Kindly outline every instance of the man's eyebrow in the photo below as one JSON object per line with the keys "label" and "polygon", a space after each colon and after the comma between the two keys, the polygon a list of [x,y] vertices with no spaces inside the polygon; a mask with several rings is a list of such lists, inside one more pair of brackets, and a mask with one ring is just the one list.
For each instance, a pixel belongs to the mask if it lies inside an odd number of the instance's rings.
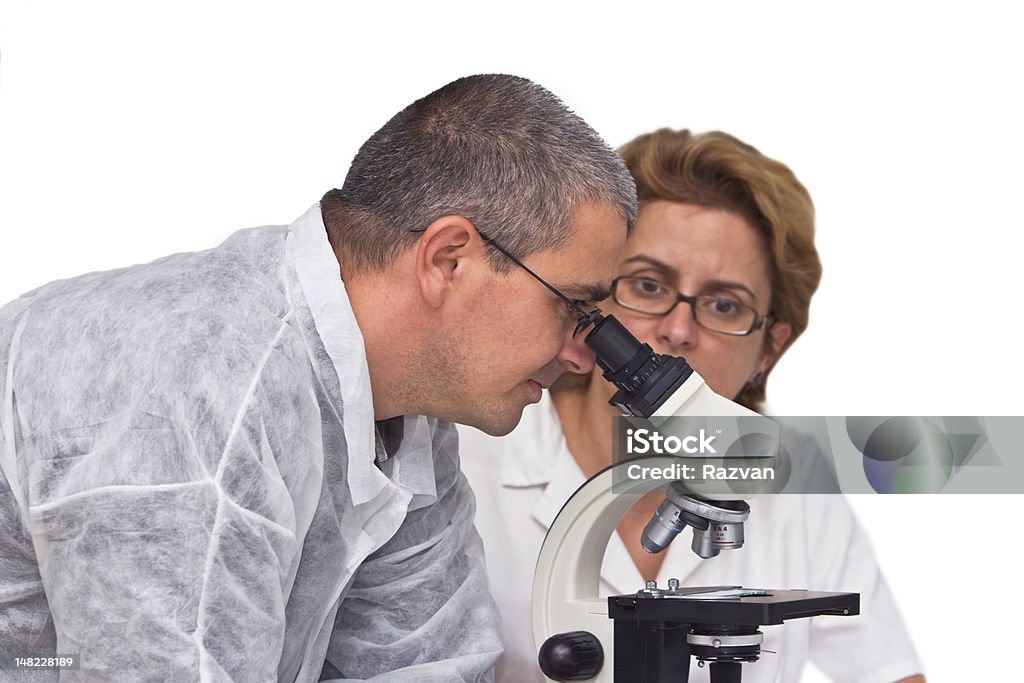
{"label": "man's eyebrow", "polygon": [[595,302],[604,300],[610,296],[610,291],[607,286],[596,284],[570,284],[568,285],[555,285],[565,296],[571,299],[582,301]]}

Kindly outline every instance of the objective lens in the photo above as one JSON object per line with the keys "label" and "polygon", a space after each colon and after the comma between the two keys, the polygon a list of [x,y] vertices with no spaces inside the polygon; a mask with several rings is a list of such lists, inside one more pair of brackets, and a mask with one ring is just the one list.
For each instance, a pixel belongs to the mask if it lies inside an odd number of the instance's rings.
{"label": "objective lens", "polygon": [[707,559],[718,555],[722,549],[737,549],[742,547],[744,543],[744,523],[712,524],[707,530],[701,531],[695,530],[691,547],[698,556]]}
{"label": "objective lens", "polygon": [[666,499],[659,507],[643,531],[641,538],[641,545],[646,552],[655,554],[664,550],[685,527],[686,523],[682,516],[682,509],[670,500]]}
{"label": "objective lens", "polygon": [[744,524],[749,514],[749,506],[743,501],[711,501],[686,493],[684,484],[674,481],[669,487],[665,499],[658,508],[645,528],[641,537],[641,545],[645,551],[653,554],[663,551],[687,525],[694,528],[692,550],[702,558],[717,556],[721,549],[734,549],[742,547],[744,542]]}

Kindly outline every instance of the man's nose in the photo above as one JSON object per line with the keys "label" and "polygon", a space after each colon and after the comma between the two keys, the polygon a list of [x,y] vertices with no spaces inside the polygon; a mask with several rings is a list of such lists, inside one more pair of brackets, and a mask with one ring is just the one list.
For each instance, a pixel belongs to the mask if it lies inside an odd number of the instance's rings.
{"label": "man's nose", "polygon": [[589,330],[583,330],[577,335],[573,335],[574,326],[568,329],[565,340],[557,356],[558,360],[562,362],[568,371],[580,374],[587,374],[594,368],[596,356],[583,340]]}

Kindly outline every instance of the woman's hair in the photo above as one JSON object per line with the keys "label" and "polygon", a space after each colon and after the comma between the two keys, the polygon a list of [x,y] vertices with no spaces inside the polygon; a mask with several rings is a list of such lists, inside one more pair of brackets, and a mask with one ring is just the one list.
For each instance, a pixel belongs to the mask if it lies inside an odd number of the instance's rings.
{"label": "woman's hair", "polygon": [[[772,291],[770,313],[775,321],[784,321],[792,325],[792,333],[780,352],[780,356],[807,327],[811,297],[819,285],[822,269],[814,243],[814,209],[809,193],[787,166],[762,154],[755,148],[725,133],[715,131],[696,135],[687,130],[662,129],[637,137],[618,150],[635,180],[640,205],[658,199],[727,211],[745,220],[763,235],[769,258]],[[765,398],[765,381],[745,384],[735,401],[755,410]]]}

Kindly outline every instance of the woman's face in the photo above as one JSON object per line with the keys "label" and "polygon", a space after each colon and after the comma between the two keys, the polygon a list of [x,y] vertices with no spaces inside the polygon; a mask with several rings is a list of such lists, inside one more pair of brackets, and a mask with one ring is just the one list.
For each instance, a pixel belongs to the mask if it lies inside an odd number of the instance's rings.
{"label": "woman's face", "polygon": [[[751,306],[761,317],[768,313],[771,297],[770,265],[763,238],[746,221],[731,213],[667,201],[655,201],[642,205],[633,233],[627,240],[617,275],[649,278],[689,296],[709,295]],[[657,352],[684,357],[716,393],[733,398],[755,374],[768,368],[791,333],[790,325],[780,322],[757,330],[746,336],[729,336],[706,329],[694,321],[690,305],[682,301],[666,316],[651,316],[628,310],[608,300],[603,307],[616,316],[637,338],[650,344]]]}

